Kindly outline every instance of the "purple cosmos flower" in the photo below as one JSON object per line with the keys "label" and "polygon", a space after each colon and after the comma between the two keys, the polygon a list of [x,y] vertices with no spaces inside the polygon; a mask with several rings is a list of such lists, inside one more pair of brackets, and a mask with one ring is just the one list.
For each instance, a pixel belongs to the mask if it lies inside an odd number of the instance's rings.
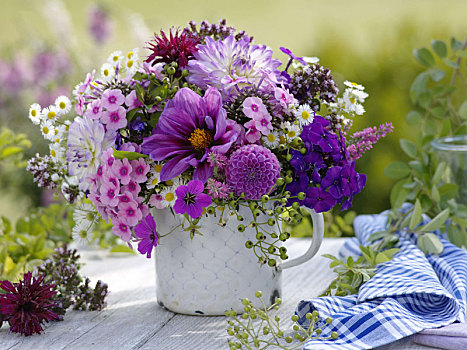
{"label": "purple cosmos flower", "polygon": [[124,107],[119,106],[115,109],[111,110],[107,110],[103,112],[101,120],[105,125],[106,123],[106,128],[109,130],[117,130],[123,128],[127,126],[126,111]]}
{"label": "purple cosmos flower", "polygon": [[280,50],[287,55],[293,60],[294,59],[298,61],[303,65],[306,66],[307,64],[307,62],[302,58],[304,57],[298,57],[293,54],[291,50],[283,47],[280,47]]}
{"label": "purple cosmos flower", "polygon": [[111,89],[110,90],[106,90],[102,95],[102,106],[108,110],[111,111],[117,110],[125,101],[125,97],[120,89]]}
{"label": "purple cosmos flower", "polygon": [[134,229],[135,235],[141,239],[138,245],[138,251],[142,254],[146,254],[147,258],[151,258],[152,249],[157,246],[158,237],[156,229],[156,223],[152,215],[147,215]]}
{"label": "purple cosmos flower", "polygon": [[226,179],[227,183],[237,196],[244,192],[246,199],[259,199],[263,194],[268,194],[275,185],[277,180],[280,175],[281,167],[275,155],[268,149],[259,145],[246,145],[234,152],[230,157],[229,162],[226,167]]}
{"label": "purple cosmos flower", "polygon": [[183,185],[179,186],[176,190],[177,199],[173,207],[175,213],[182,214],[187,213],[190,217],[195,218],[199,218],[202,214],[204,207],[208,207],[212,202],[211,197],[203,193],[204,189],[204,185],[202,181],[196,180],[191,180],[187,185]]}
{"label": "purple cosmos flower", "polygon": [[237,94],[239,90],[245,87],[257,86],[269,89],[281,81],[281,75],[277,68],[281,65],[280,61],[272,58],[272,50],[263,45],[251,45],[249,38],[245,37],[237,41],[233,35],[231,35],[220,41],[216,41],[210,37],[205,38],[206,45],[198,45],[198,51],[193,54],[195,59],[188,62],[188,69],[190,74],[187,78],[189,82],[194,84],[203,89],[213,86],[222,91],[223,95],[227,97]]}
{"label": "purple cosmos flower", "polygon": [[222,106],[221,94],[214,88],[209,88],[203,98],[188,88],[182,88],[176,94],[173,99],[168,102],[160,117],[154,134],[144,139],[141,147],[143,153],[147,154],[155,161],[168,160],[163,166],[161,172],[161,181],[167,181],[181,174],[191,166],[195,167],[193,179],[205,182],[214,172],[207,159],[209,152],[215,152],[221,154],[225,154],[236,140],[238,134],[234,128],[235,122],[226,118],[226,113]]}
{"label": "purple cosmos flower", "polygon": [[342,183],[341,173],[342,167],[338,166],[335,166],[327,170],[326,174],[321,182],[321,186],[329,191],[329,192],[337,201],[341,200],[343,196]]}

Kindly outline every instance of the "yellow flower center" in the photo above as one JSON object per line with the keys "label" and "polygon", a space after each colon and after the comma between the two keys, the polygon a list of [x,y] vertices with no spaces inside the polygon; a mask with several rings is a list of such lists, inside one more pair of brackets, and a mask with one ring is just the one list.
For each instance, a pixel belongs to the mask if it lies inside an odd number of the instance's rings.
{"label": "yellow flower center", "polygon": [[284,136],[282,135],[280,135],[279,140],[280,144],[285,144],[286,142],[286,140]]}
{"label": "yellow flower center", "polygon": [[356,103],[355,102],[355,98],[351,98],[349,99],[352,104]]}
{"label": "yellow flower center", "polygon": [[66,107],[66,103],[62,101],[62,102],[59,103],[59,107],[62,109],[65,109]]}
{"label": "yellow flower center", "polygon": [[267,137],[267,140],[270,142],[274,142],[276,139],[275,135],[271,133],[271,135],[270,133]]}
{"label": "yellow flower center", "polygon": [[52,157],[56,157],[56,153],[54,149],[53,148],[50,152],[52,156]]}
{"label": "yellow flower center", "polygon": [[49,132],[49,131],[48,127],[44,126],[42,129],[42,130],[44,134],[48,134]]}
{"label": "yellow flower center", "polygon": [[113,61],[115,62],[119,60],[119,56],[115,55],[114,57],[113,55]]}
{"label": "yellow flower center", "polygon": [[295,137],[296,133],[294,130],[290,130],[287,135],[289,135],[287,136],[291,138]]}
{"label": "yellow flower center", "polygon": [[204,150],[206,147],[210,146],[213,141],[213,140],[212,136],[208,130],[196,128],[193,132],[188,139],[193,147],[196,151]]}
{"label": "yellow flower center", "polygon": [[105,69],[103,73],[104,73],[104,76],[109,76],[110,73],[108,69]]}
{"label": "yellow flower center", "polygon": [[358,86],[358,84],[353,82],[349,83],[354,86]]}
{"label": "yellow flower center", "polygon": [[159,183],[159,179],[156,177],[154,177],[154,178],[151,183],[151,184],[155,186],[155,185]]}
{"label": "yellow flower center", "polygon": [[35,116],[36,118],[37,112],[36,110],[32,110],[31,113],[31,114],[34,118]]}
{"label": "yellow flower center", "polygon": [[49,119],[53,119],[56,115],[57,114],[53,111],[49,111],[47,115]]}
{"label": "yellow flower center", "polygon": [[173,201],[175,197],[173,193],[170,192],[165,195],[165,200],[169,202]]}
{"label": "yellow flower center", "polygon": [[173,185],[173,181],[172,180],[168,180],[166,181],[165,181],[168,186],[172,186]]}
{"label": "yellow flower center", "polygon": [[58,135],[59,131],[58,129],[53,130],[55,131],[55,135]]}
{"label": "yellow flower center", "polygon": [[130,59],[127,63],[127,67],[130,68],[133,66],[133,61],[131,60]]}
{"label": "yellow flower center", "polygon": [[128,59],[131,59],[134,54],[133,51],[128,52],[128,56],[127,54]]}
{"label": "yellow flower center", "polygon": [[162,166],[161,164],[157,164],[154,166],[154,170],[159,173],[161,172]]}
{"label": "yellow flower center", "polygon": [[301,115],[304,120],[306,120],[310,117],[309,116],[308,110],[307,112],[306,110],[302,112]]}

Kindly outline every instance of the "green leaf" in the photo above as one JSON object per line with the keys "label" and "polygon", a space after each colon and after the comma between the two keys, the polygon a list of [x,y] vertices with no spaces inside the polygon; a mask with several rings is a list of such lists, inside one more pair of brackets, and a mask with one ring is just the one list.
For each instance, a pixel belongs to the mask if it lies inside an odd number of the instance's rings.
{"label": "green leaf", "polygon": [[446,170],[447,166],[447,163],[445,162],[440,162],[437,167],[432,179],[432,183],[435,185],[437,185],[440,181],[442,176]]}
{"label": "green leaf", "polygon": [[467,120],[467,100],[462,103],[462,104],[459,108],[458,112],[459,114],[462,119]]}
{"label": "green leaf", "polygon": [[126,245],[118,245],[111,248],[110,252],[115,253],[130,253],[135,254],[135,252],[130,248]]}
{"label": "green leaf", "polygon": [[467,51],[461,51],[456,54],[460,57],[465,58],[467,58]]}
{"label": "green leaf", "polygon": [[459,190],[459,186],[455,184],[451,183],[447,183],[438,188],[439,193],[441,197],[441,200],[444,201],[454,198],[457,196]]}
{"label": "green leaf", "polygon": [[450,224],[448,228],[448,232],[447,234],[450,241],[452,243],[459,247],[461,247],[465,246],[466,240],[465,229],[463,233],[460,228],[455,225]]}
{"label": "green leaf", "polygon": [[381,253],[378,253],[375,260],[376,264],[380,264],[391,260],[391,259],[387,257],[384,253],[380,252]]}
{"label": "green leaf", "polygon": [[387,232],[388,231],[379,231],[375,232],[368,237],[368,241],[370,242],[375,241],[382,238],[386,236]]}
{"label": "green leaf", "polygon": [[438,82],[442,80],[445,76],[446,75],[445,71],[442,70],[438,68],[430,68],[428,71],[428,73],[431,78],[434,82]]}
{"label": "green leaf", "polygon": [[430,233],[426,233],[424,234],[419,236],[417,240],[417,246],[426,254],[434,254],[438,255],[442,253],[444,249],[444,247],[439,238],[434,234]]}
{"label": "green leaf", "polygon": [[433,40],[431,43],[432,48],[435,53],[441,58],[442,58],[446,57],[447,53],[447,46],[445,43],[445,42],[438,40]]}
{"label": "green leaf", "polygon": [[384,174],[388,177],[394,179],[400,179],[409,175],[410,173],[410,167],[406,164],[402,162],[398,161],[390,163],[386,168],[385,167]]}
{"label": "green leaf", "polygon": [[450,211],[448,210],[450,209],[445,209],[436,216],[429,222],[425,225],[420,228],[420,231],[425,232],[433,231],[442,227],[449,216]]}
{"label": "green leaf", "polygon": [[447,58],[444,58],[442,59],[443,63],[444,63],[450,67],[456,69],[458,68],[458,66],[457,62],[451,60]]}
{"label": "green leaf", "polygon": [[23,148],[15,146],[9,146],[11,147],[7,147],[1,150],[0,155],[0,159],[6,158],[11,156],[22,152],[23,150]]}
{"label": "green leaf", "polygon": [[409,125],[418,125],[422,120],[422,115],[417,111],[413,110],[408,113],[406,117],[406,120]]}
{"label": "green leaf", "polygon": [[437,203],[439,203],[440,199],[440,195],[438,190],[436,186],[437,185],[433,185],[431,190],[431,194],[434,202]]}
{"label": "green leaf", "polygon": [[400,139],[400,146],[402,149],[409,157],[414,158],[417,156],[417,148],[415,144],[411,141],[406,139]]}
{"label": "green leaf", "polygon": [[430,67],[432,66],[436,63],[432,54],[429,50],[425,48],[420,48],[422,49],[417,49],[413,51],[413,54],[418,61],[423,65]]}
{"label": "green leaf", "polygon": [[421,72],[415,79],[410,88],[410,92],[409,92],[412,103],[416,103],[426,86],[428,80],[428,76],[425,72]]}
{"label": "green leaf", "polygon": [[411,217],[409,225],[409,227],[412,231],[417,225],[419,225],[422,220],[422,208],[419,200],[417,199],[416,199],[413,211]]}
{"label": "green leaf", "polygon": [[453,52],[454,52],[462,48],[463,45],[462,42],[461,42],[457,40],[453,37],[451,39],[451,48]]}
{"label": "green leaf", "polygon": [[136,160],[142,157],[142,158],[146,158],[149,156],[147,155],[135,152],[123,151],[119,151],[114,149],[113,156],[117,159],[121,159]]}
{"label": "green leaf", "polygon": [[410,192],[410,190],[404,188],[403,185],[409,182],[408,180],[402,180],[398,182],[393,186],[393,187],[390,194],[390,200],[392,208],[400,208],[402,205],[407,199],[407,197]]}

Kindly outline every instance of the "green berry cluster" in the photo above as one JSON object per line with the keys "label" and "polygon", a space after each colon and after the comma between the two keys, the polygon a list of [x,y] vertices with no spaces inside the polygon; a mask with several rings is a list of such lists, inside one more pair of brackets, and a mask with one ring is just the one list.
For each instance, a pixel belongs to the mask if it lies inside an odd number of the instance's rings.
{"label": "green berry cluster", "polygon": [[328,325],[332,322],[332,318],[326,318],[324,326],[317,328],[316,326],[319,316],[318,312],[307,313],[308,327],[305,328],[298,323],[299,318],[296,314],[291,317],[293,324],[293,335],[286,335],[291,333],[282,329],[280,324],[281,318],[277,315],[273,316],[272,313],[278,310],[282,299],[276,298],[275,303],[267,309],[262,298],[262,292],[258,291],[254,294],[260,301],[263,307],[262,309],[255,307],[251,301],[246,298],[242,299],[244,310],[243,314],[239,315],[234,311],[226,311],[225,315],[229,318],[227,332],[229,336],[233,338],[228,341],[229,346],[231,350],[238,349],[265,349],[269,348],[290,350],[301,348],[305,342],[311,339],[338,339],[338,332],[332,332],[329,337],[321,337],[323,327]]}

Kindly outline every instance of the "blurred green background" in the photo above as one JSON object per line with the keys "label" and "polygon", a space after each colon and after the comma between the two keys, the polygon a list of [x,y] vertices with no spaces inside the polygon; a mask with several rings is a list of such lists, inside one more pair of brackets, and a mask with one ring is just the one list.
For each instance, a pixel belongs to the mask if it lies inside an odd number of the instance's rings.
{"label": "blurred green background", "polygon": [[[401,1],[342,0],[328,1],[294,0],[285,1],[267,0],[216,1],[212,0],[177,0],[167,1],[145,0],[120,1],[62,0],[1,0],[0,29],[0,125],[28,134],[34,145],[27,156],[47,151],[37,128],[30,123],[27,117],[29,107],[34,101],[51,99],[58,94],[70,94],[73,86],[84,78],[84,74],[92,68],[99,68],[110,52],[117,49],[126,50],[136,47],[142,48],[153,32],[176,26],[183,28],[189,20],[214,22],[225,17],[229,24],[254,36],[256,43],[269,45],[276,53],[276,57],[285,61],[279,50],[279,46],[285,46],[300,56],[318,56],[322,65],[330,68],[336,81],[341,85],[345,79],[363,84],[371,96],[365,104],[367,113],[355,121],[354,130],[391,121],[396,130],[357,163],[357,170],[368,175],[367,185],[364,191],[354,199],[354,210],[360,213],[373,213],[389,208],[389,191],[393,182],[382,174],[387,163],[404,157],[399,148],[399,138],[412,138],[418,131],[405,125],[405,117],[410,108],[408,93],[411,82],[421,68],[412,56],[412,49],[429,44],[431,39],[448,39],[453,35],[462,40],[467,34],[465,22],[467,2],[459,0],[429,1]],[[41,195],[26,170],[0,168],[0,214],[15,218],[21,216],[31,207],[47,201],[47,196]],[[96,41],[89,29],[90,13],[94,5],[99,5],[112,29],[112,34],[100,42]],[[34,72],[45,64],[50,64],[48,76],[38,76]]]}

